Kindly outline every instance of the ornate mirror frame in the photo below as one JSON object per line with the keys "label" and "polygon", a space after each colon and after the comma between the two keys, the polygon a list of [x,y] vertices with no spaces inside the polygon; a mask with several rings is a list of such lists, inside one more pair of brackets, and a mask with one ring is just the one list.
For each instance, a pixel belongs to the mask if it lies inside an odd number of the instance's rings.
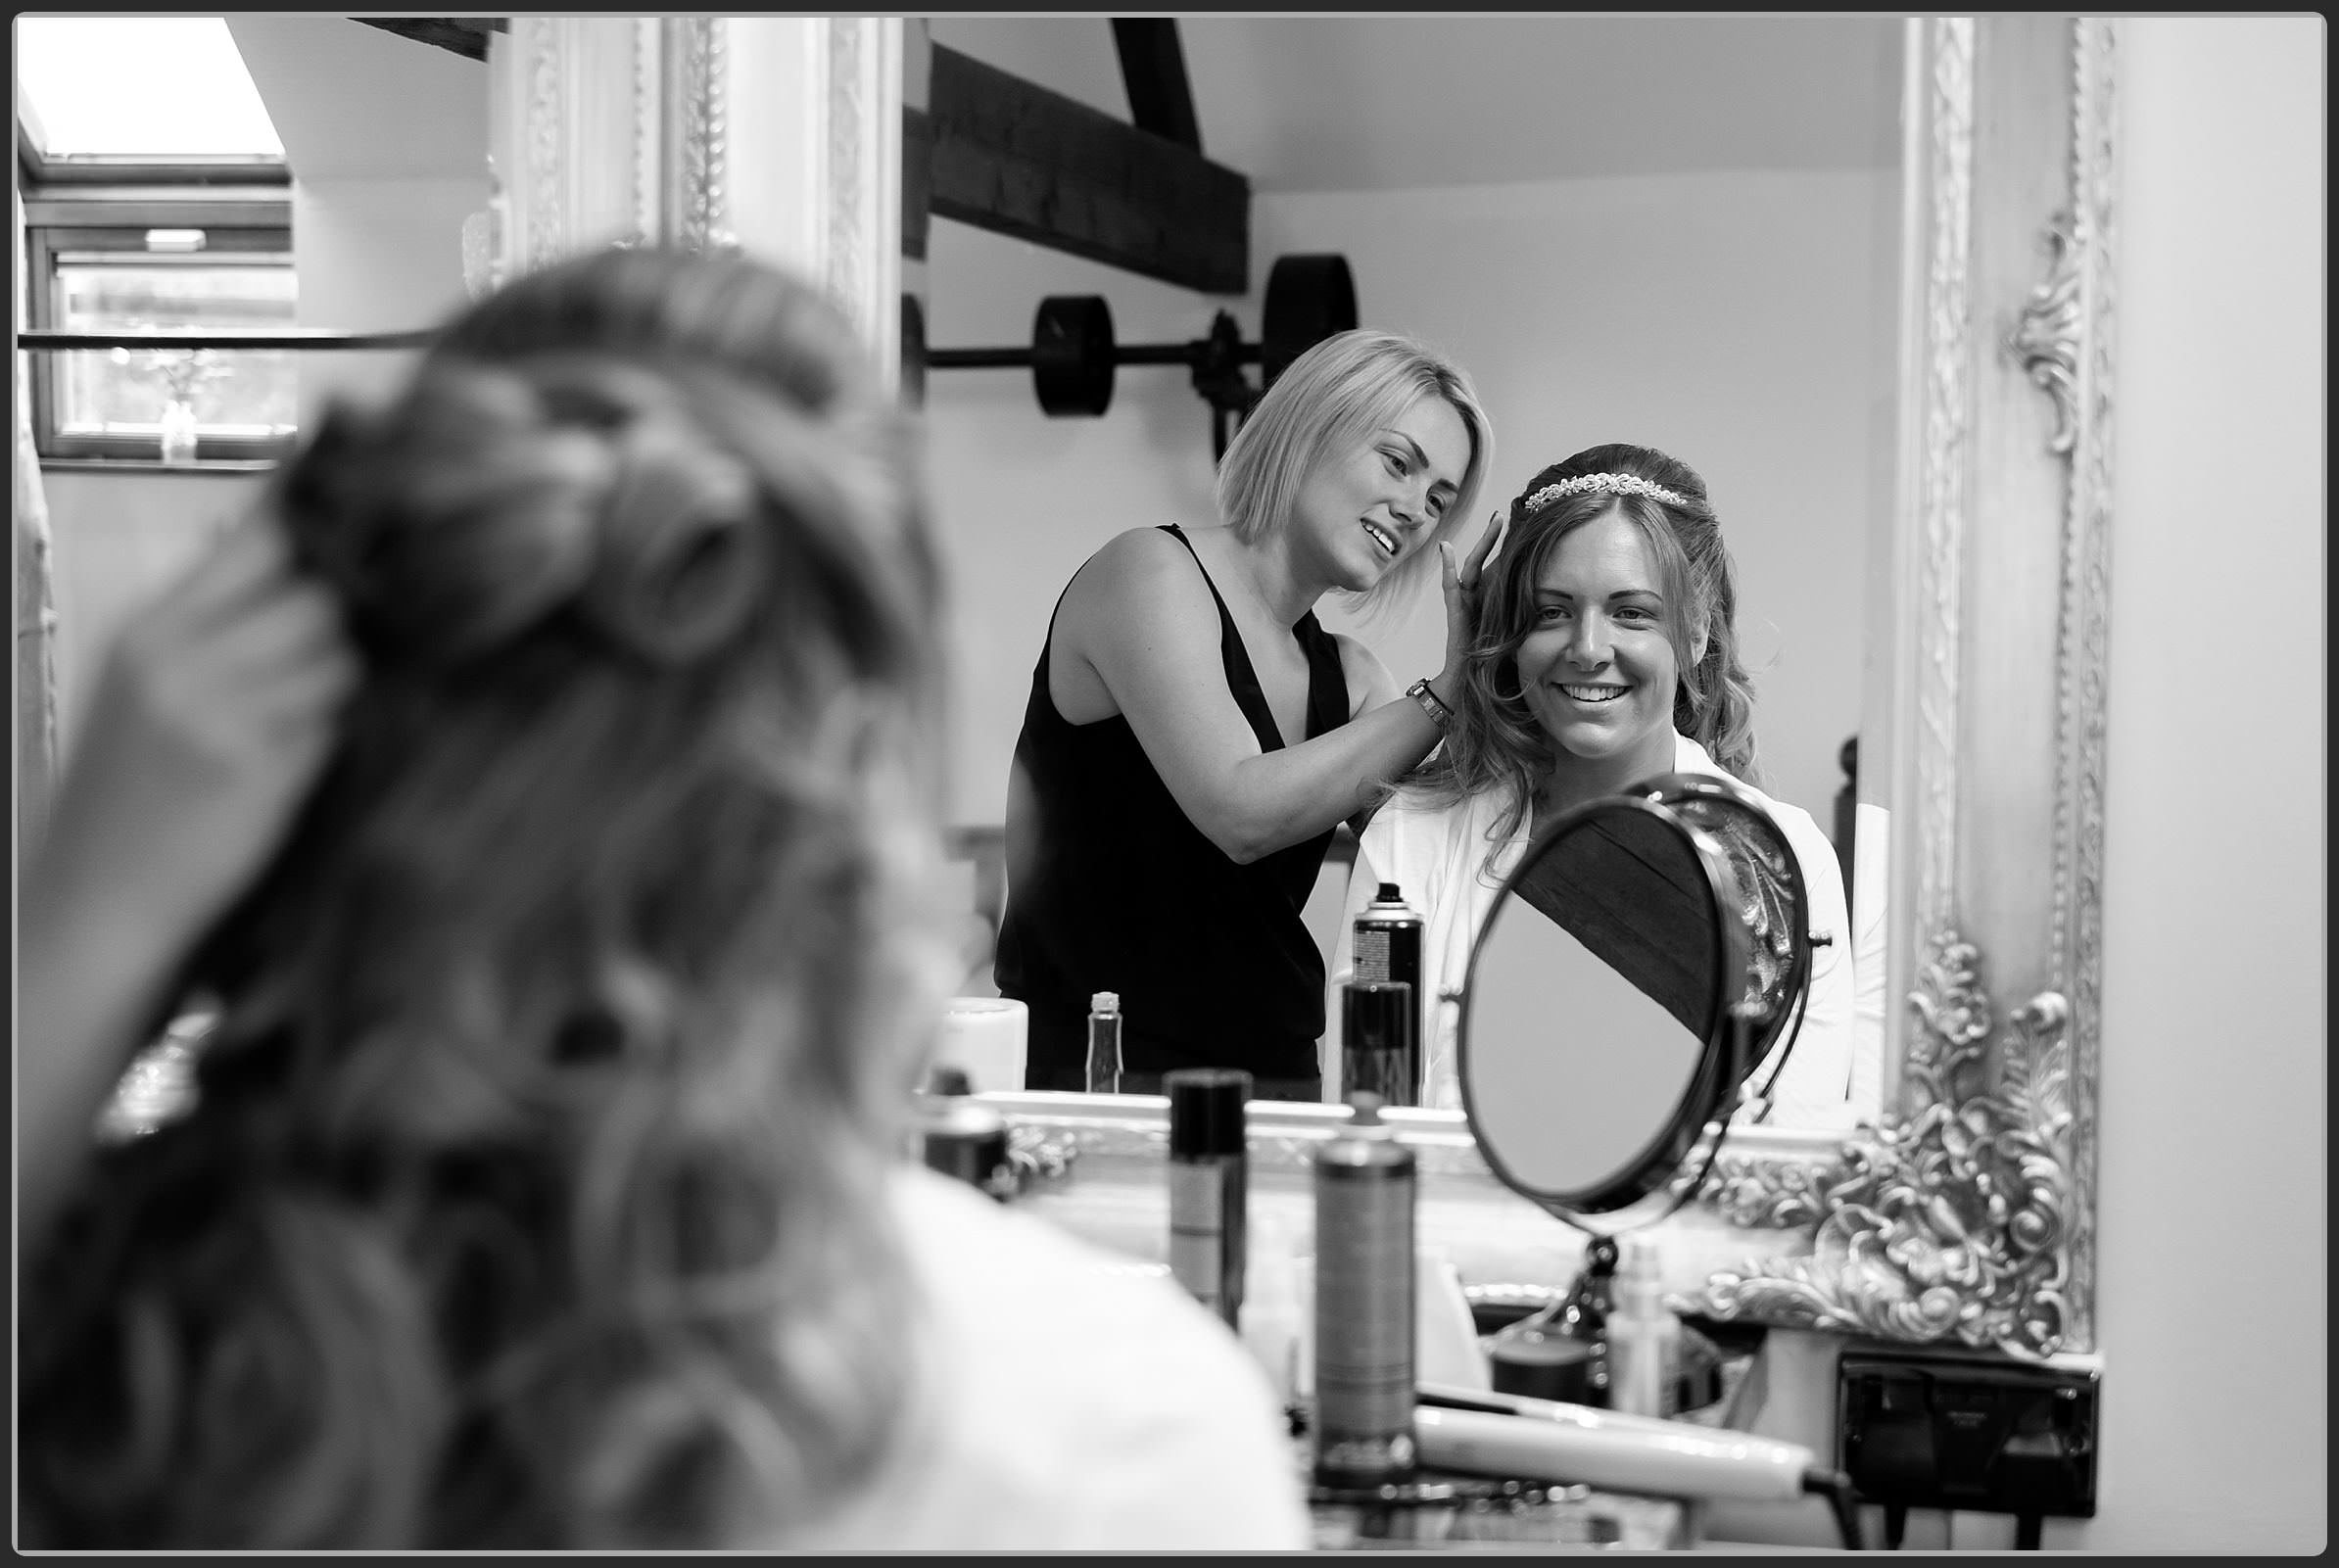
{"label": "ornate mirror frame", "polygon": [[509,31],[491,35],[491,202],[465,228],[465,270],[475,291],[576,251],[611,244],[740,249],[822,282],[861,330],[888,386],[898,378],[903,22],[899,17],[512,17]]}
{"label": "ornate mirror frame", "polygon": [[1899,1065],[1886,1124],[1819,1162],[1779,1161],[1746,1140],[1708,1194],[1737,1222],[1809,1227],[1810,1250],[1714,1273],[1695,1301],[1708,1314],[2039,1356],[2094,1350],[2094,1227],[2114,329],[2112,288],[2117,167],[2113,25],[2103,18],[2010,16],[1911,20],[1907,47],[1903,326],[1888,990],[1887,1062]]}
{"label": "ornate mirror frame", "polygon": [[[1851,1136],[1754,1127],[1736,1131],[1697,1200],[1661,1229],[1676,1305],[1713,1316],[2039,1357],[2093,1350],[2095,1092],[2099,1025],[2116,179],[2113,28],[2105,19],[2019,16],[1911,19],[1905,47],[1903,285],[1890,771],[1891,863],[1886,1119]],[[1159,1205],[1131,1196],[1159,1183],[1166,1103],[1156,1098],[989,1095],[1016,1123],[1031,1168],[1045,1175],[1076,1158],[1092,1169],[1039,1199],[1074,1226],[1141,1253],[1159,1249]],[[1474,1281],[1551,1277],[1567,1263],[1554,1223],[1491,1178],[1457,1114],[1415,1110],[1391,1117],[1424,1157],[1422,1234]],[[1254,1105],[1252,1154],[1258,1202],[1300,1210],[1308,1150],[1342,1114],[1332,1107]]]}
{"label": "ornate mirror frame", "polygon": [[[1736,1132],[1697,1201],[1663,1226],[1668,1279],[1707,1315],[2037,1356],[2093,1350],[2095,1091],[2099,1022],[2116,175],[2113,29],[2105,19],[2014,16],[1916,18],[1906,24],[1902,324],[1890,762],[1891,856],[1886,1124],[1849,1137],[1754,1127]],[[481,284],[582,247],[609,243],[737,244],[824,280],[862,327],[887,376],[897,364],[903,27],[900,18],[520,18],[493,43],[496,198],[466,236],[466,260]],[[1166,1103],[1156,1097],[990,1095],[1016,1123],[1034,1202],[1075,1227],[1142,1254],[1160,1249]],[[1423,1156],[1422,1234],[1474,1281],[1565,1277],[1577,1240],[1490,1175],[1458,1113],[1416,1111],[1391,1117]],[[1255,1202],[1301,1219],[1308,1153],[1343,1115],[1336,1107],[1254,1107]]]}

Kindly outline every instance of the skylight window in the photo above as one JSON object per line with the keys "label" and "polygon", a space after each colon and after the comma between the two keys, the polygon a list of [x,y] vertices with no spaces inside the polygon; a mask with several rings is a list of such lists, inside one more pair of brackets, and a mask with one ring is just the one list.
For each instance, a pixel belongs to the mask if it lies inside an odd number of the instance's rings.
{"label": "skylight window", "polygon": [[38,154],[45,160],[283,161],[283,147],[222,17],[20,17],[15,21],[20,120]]}

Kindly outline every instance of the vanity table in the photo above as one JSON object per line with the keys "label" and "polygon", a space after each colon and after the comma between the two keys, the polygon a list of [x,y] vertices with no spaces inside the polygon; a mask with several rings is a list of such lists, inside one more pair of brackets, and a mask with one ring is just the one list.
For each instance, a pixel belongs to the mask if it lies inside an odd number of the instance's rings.
{"label": "vanity table", "polygon": [[[1311,1509],[1321,1549],[1517,1551],[1689,1549],[1704,1545],[1704,1508],[1692,1500],[1425,1471],[1420,1482],[1433,1506],[1324,1501]],[[1167,1102],[1159,1097],[1062,1095],[1032,1092],[981,1096],[1009,1119],[1024,1179],[1014,1205],[1127,1260],[1130,1267],[1168,1274]],[[1584,1240],[1491,1174],[1468,1132],[1451,1114],[1391,1108],[1381,1113],[1414,1151],[1422,1173],[1416,1219],[1422,1246],[1456,1265],[1483,1337],[1542,1299],[1561,1294],[1581,1264]],[[1310,1154],[1347,1115],[1342,1107],[1256,1101],[1250,1108],[1249,1215],[1255,1234],[1280,1235],[1303,1257],[1313,1247]],[[1709,1335],[1723,1354],[1720,1399],[1679,1419],[1750,1433],[1763,1408],[1768,1384],[1764,1328],[1692,1316],[1686,1321]],[[1668,1237],[1663,1255],[1668,1288],[1692,1291],[1743,1237],[1705,1236],[1693,1224]],[[1305,1486],[1311,1461],[1308,1441],[1300,1436],[1292,1448],[1296,1474]]]}

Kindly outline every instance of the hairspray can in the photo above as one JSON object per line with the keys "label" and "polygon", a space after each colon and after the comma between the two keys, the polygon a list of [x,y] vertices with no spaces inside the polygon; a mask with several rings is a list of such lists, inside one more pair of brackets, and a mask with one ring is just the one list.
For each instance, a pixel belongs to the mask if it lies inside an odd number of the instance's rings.
{"label": "hairspray can", "polygon": [[1340,1084],[1344,1092],[1368,1091],[1389,1106],[1418,1106],[1421,1072],[1413,986],[1404,981],[1354,981],[1342,986],[1342,1056]]}
{"label": "hairspray can", "polygon": [[921,1106],[920,1145],[923,1161],[930,1168],[965,1181],[1003,1203],[1014,1195],[1016,1184],[1007,1124],[999,1113],[972,1097],[967,1072],[953,1066],[934,1069]]}
{"label": "hairspray can", "polygon": [[1413,987],[1412,1035],[1417,1042],[1423,1037],[1427,1000],[1421,994],[1421,953],[1423,918],[1405,902],[1398,883],[1379,881],[1375,899],[1355,919],[1353,979],[1358,982],[1402,982]]}
{"label": "hairspray can", "polygon": [[1101,990],[1093,994],[1087,1022],[1087,1049],[1085,1072],[1085,1088],[1087,1093],[1120,1094],[1122,1069],[1120,1002],[1118,993]]}
{"label": "hairspray can", "polygon": [[1408,1477],[1415,1463],[1415,1276],[1414,1254],[1415,1158],[1380,1119],[1378,1097],[1359,1092],[1350,1096],[1351,1121],[1316,1151],[1313,1168],[1316,1249],[1313,1317],[1314,1472],[1319,1485],[1375,1486]]}
{"label": "hairspray can", "polygon": [[1238,1328],[1246,1263],[1247,1152],[1246,1108],[1255,1082],[1248,1071],[1224,1069],[1183,1069],[1167,1071],[1162,1082],[1170,1103],[1168,1178],[1170,1207],[1169,1259],[1172,1275],[1202,1304],[1219,1314],[1230,1328]]}

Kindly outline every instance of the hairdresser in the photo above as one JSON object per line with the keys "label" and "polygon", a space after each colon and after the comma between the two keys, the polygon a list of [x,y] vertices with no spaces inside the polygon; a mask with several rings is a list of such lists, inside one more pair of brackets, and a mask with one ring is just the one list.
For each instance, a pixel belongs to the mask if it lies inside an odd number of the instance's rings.
{"label": "hairdresser", "polygon": [[[1123,1091],[1154,1092],[1167,1069],[1217,1066],[1250,1070],[1262,1098],[1316,1101],[1322,1092],[1316,1043],[1324,1028],[1323,957],[1301,917],[1337,826],[1361,819],[1383,786],[1430,754],[1457,698],[1470,588],[1496,534],[1491,527],[1464,558],[1451,538],[1468,511],[1490,457],[1491,430],[1463,372],[1414,342],[1391,333],[1350,330],[1313,345],[1276,380],[1229,447],[1217,473],[1215,524],[1133,529],[1117,535],[1074,572],[1050,620],[1014,754],[1006,816],[1008,889],[995,972],[1000,992],[1028,1006],[1027,1087],[1085,1088],[1085,1018],[1094,992],[1115,991],[1122,1001]],[[1360,642],[1320,627],[1316,606],[1332,594],[1368,607],[1401,600],[1433,569],[1441,573],[1449,635],[1444,667],[1405,689]]]}

